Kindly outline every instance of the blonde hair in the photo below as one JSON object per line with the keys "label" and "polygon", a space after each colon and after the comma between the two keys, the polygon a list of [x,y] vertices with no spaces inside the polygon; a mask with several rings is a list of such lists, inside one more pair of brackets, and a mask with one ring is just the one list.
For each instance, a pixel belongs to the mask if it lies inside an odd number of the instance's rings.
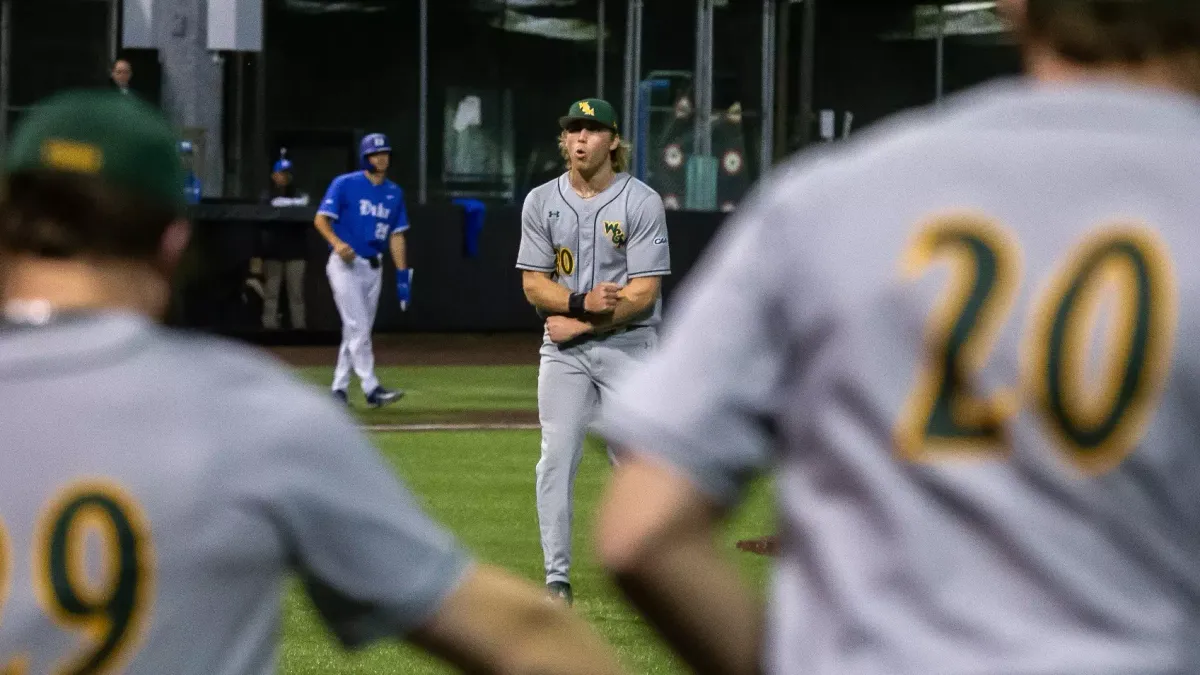
{"label": "blonde hair", "polygon": [[[631,146],[624,138],[614,132],[615,136],[619,141],[617,148],[610,152],[610,158],[614,173],[620,173],[627,171],[630,167],[631,155]],[[558,147],[560,151],[560,155],[567,164],[568,171],[570,154],[565,142],[566,132],[564,131],[558,135]]]}

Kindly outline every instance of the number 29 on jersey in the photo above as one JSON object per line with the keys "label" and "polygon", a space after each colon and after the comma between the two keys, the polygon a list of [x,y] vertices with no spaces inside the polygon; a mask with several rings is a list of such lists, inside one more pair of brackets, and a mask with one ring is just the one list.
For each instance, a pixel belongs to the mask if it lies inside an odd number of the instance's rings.
{"label": "number 29 on jersey", "polygon": [[[81,639],[74,654],[64,654],[50,672],[56,675],[97,675],[119,672],[138,648],[140,639],[148,629],[153,601],[154,557],[148,521],[139,505],[121,487],[102,481],[83,481],[70,486],[47,505],[36,525],[30,562],[35,595],[43,611],[60,627],[75,631]],[[0,519],[0,613],[11,589],[12,566],[23,561],[14,559],[6,524]],[[0,654],[0,675],[30,675],[28,653]],[[90,575],[86,552],[90,538],[98,542],[103,571],[98,575]]]}

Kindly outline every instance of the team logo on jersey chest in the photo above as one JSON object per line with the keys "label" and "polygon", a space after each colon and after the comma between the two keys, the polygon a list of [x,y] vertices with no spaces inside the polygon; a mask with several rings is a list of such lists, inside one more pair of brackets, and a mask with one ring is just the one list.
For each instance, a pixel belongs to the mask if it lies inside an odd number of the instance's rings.
{"label": "team logo on jersey chest", "polygon": [[372,216],[381,219],[385,219],[389,217],[391,210],[382,204],[376,204],[368,200],[363,199],[359,200],[360,208],[360,215],[365,216]]}
{"label": "team logo on jersey chest", "polygon": [[614,246],[619,248],[625,244],[627,240],[626,235],[623,230],[620,221],[604,221],[603,225],[605,237],[608,237]]}

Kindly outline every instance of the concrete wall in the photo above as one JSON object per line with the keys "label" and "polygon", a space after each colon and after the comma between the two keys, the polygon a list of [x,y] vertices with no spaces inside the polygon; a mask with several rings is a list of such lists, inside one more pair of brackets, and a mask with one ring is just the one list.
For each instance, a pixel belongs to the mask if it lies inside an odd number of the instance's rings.
{"label": "concrete wall", "polygon": [[160,0],[153,17],[159,45],[158,54],[162,77],[162,108],[171,120],[182,129],[185,136],[196,144],[196,172],[201,179],[205,196],[219,196],[223,193],[224,170],[224,152],[222,136],[224,88],[222,63],[206,47],[207,16],[205,0]]}

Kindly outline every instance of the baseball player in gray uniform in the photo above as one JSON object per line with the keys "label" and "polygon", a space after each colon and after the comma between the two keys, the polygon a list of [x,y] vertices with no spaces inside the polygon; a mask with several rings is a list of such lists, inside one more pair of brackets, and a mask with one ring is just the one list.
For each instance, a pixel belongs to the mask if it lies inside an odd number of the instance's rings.
{"label": "baseball player in gray uniform", "polygon": [[6,461],[0,482],[0,672],[154,675],[264,675],[274,673],[282,595],[291,571],[300,574],[318,610],[345,645],[358,646],[386,637],[402,637],[470,672],[619,672],[612,656],[582,622],[546,600],[540,589],[471,559],[454,538],[427,517],[343,411],[271,361],[231,342],[179,333],[155,325],[165,310],[172,273],[189,238],[174,133],[160,114],[141,101],[112,92],[66,92],[28,112],[9,144],[0,204],[0,297],[0,418]]}
{"label": "baseball player in gray uniform", "polygon": [[604,100],[586,99],[574,103],[560,122],[559,146],[569,169],[561,177],[531,190],[524,203],[517,267],[523,271],[523,286],[527,299],[546,319],[539,371],[538,391],[542,454],[536,468],[536,495],[548,593],[570,604],[574,601],[569,579],[574,478],[581,460],[585,437],[600,400],[609,397],[614,376],[650,352],[656,343],[661,310],[660,281],[671,270],[664,207],[657,192],[625,172],[628,156],[613,107]]}
{"label": "baseball player in gray uniform", "polygon": [[[662,349],[607,397],[600,429],[623,453],[598,524],[600,556],[629,595],[700,672],[890,675],[976,673],[1200,673],[1200,426],[1200,343],[1195,338],[1200,305],[1200,3],[1178,0],[1007,0],[1002,7],[1017,23],[1030,78],[987,85],[940,109],[894,121],[816,161],[794,161],[760,186],[697,266],[664,330]],[[749,477],[776,468],[781,548],[765,621],[713,540],[715,523],[741,496]]]}

